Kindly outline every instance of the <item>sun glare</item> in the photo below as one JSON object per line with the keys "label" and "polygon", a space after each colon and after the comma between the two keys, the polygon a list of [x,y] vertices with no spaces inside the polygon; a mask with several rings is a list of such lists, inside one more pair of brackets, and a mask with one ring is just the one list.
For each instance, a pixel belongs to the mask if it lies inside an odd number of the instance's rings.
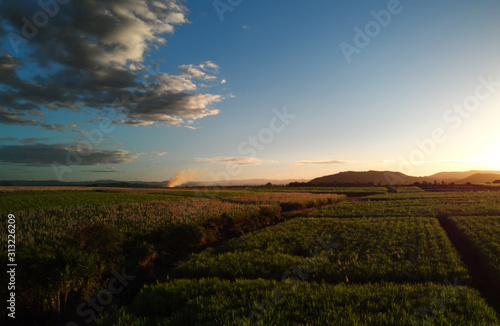
{"label": "sun glare", "polygon": [[498,151],[494,151],[496,152],[491,152],[486,155],[485,155],[483,159],[485,163],[499,167],[500,167],[500,152]]}

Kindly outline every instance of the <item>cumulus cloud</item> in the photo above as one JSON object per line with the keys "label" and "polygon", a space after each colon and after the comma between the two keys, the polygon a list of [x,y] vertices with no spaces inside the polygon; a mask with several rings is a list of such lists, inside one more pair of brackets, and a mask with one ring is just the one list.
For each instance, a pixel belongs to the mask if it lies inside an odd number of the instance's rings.
{"label": "cumulus cloud", "polygon": [[182,73],[186,75],[196,79],[205,80],[214,80],[217,78],[216,76],[207,74],[207,71],[212,71],[215,73],[217,72],[219,67],[214,63],[210,61],[208,61],[204,63],[196,66],[191,64],[189,65],[182,65],[178,67],[184,72]]}
{"label": "cumulus cloud", "polygon": [[74,144],[54,144],[50,145],[37,143],[30,145],[5,145],[0,147],[0,161],[11,163],[23,164],[29,166],[45,166],[50,165],[55,162],[65,163],[69,153],[80,158],[81,160],[78,165],[122,164],[130,162],[138,158],[141,154],[134,154],[129,151],[123,150],[99,150],[88,148]]}
{"label": "cumulus cloud", "polygon": [[71,1],[58,7],[58,13],[49,18],[49,23],[35,32],[25,27],[22,17],[30,17],[41,9],[30,0],[0,1],[0,17],[3,23],[4,35],[1,46],[7,50],[0,53],[0,123],[37,126],[52,130],[64,131],[64,126],[58,125],[52,128],[49,123],[24,117],[24,112],[29,111],[34,116],[43,109],[56,110],[61,109],[80,110],[85,107],[101,110],[110,109],[121,115],[115,122],[131,125],[149,125],[159,122],[175,125],[184,123],[185,119],[194,120],[219,113],[212,105],[224,99],[221,95],[199,93],[199,88],[207,86],[216,81],[219,67],[211,61],[179,66],[176,74],[160,72],[158,66],[146,60],[148,53],[166,43],[165,35],[174,33],[175,27],[189,22],[187,18],[187,9],[181,0],[89,0]]}
{"label": "cumulus cloud", "polygon": [[251,157],[216,157],[214,158],[196,158],[196,161],[200,162],[217,163],[228,165],[238,166],[255,165],[259,165],[261,162],[261,160],[257,158]]}
{"label": "cumulus cloud", "polygon": [[197,120],[210,115],[216,115],[220,110],[207,108],[212,104],[219,102],[224,98],[220,95],[204,94],[173,93],[168,96],[164,96],[158,93],[148,93],[144,94],[140,104],[126,114],[125,119],[119,120],[119,122],[131,125],[149,125],[155,122],[165,122],[172,125],[177,125],[185,123],[185,119]]}

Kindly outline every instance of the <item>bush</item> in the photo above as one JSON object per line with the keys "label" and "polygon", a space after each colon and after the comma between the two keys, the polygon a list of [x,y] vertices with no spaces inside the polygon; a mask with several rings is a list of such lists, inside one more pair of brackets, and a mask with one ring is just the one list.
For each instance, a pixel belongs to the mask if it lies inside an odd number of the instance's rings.
{"label": "bush", "polygon": [[80,302],[100,288],[102,278],[101,271],[95,267],[100,265],[102,259],[96,254],[90,254],[71,246],[54,248],[52,252],[39,253],[38,257],[32,256],[22,260],[25,266],[21,271],[20,275],[24,281],[19,290],[28,295],[23,299],[27,300],[20,305],[31,311],[52,312],[54,316],[59,316],[61,312],[67,310],[67,303],[73,299],[73,301]]}
{"label": "bush", "polygon": [[102,258],[101,268],[109,271],[118,267],[122,263],[124,258],[122,248],[123,238],[117,229],[107,224],[100,222],[93,224],[80,226],[74,229],[69,232],[70,240],[81,250],[90,254],[96,254]]}
{"label": "bush", "polygon": [[193,224],[187,223],[176,225],[169,228],[168,232],[167,243],[168,248],[172,249],[174,254],[185,251],[185,249],[193,248],[201,246],[204,242],[205,235],[201,226]]}
{"label": "bush", "polygon": [[304,203],[296,202],[284,202],[286,203],[281,203],[279,204],[282,211],[287,212],[297,210],[304,209],[305,207]]}
{"label": "bush", "polygon": [[278,221],[282,218],[281,214],[282,208],[281,206],[264,206],[259,209],[259,223],[258,227],[261,227]]}

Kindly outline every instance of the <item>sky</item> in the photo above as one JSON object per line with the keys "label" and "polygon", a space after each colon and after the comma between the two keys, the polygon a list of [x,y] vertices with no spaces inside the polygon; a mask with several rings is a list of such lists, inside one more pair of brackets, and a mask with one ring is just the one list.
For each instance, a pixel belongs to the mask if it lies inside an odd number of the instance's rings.
{"label": "sky", "polygon": [[421,177],[442,171],[500,170],[500,65],[498,59],[500,55],[500,2],[493,0],[464,1],[394,0],[387,1],[223,0],[210,1],[146,0],[49,0],[37,1],[0,1],[0,180],[40,180],[85,181],[110,179],[128,181],[161,181],[176,178],[178,184],[190,180],[207,181],[254,179],[310,179],[343,171],[391,170]]}

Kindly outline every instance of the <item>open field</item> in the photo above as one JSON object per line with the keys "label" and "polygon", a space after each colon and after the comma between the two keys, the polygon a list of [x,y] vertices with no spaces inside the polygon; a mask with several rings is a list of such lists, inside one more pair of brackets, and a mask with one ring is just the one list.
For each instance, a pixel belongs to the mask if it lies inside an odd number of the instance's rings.
{"label": "open field", "polygon": [[410,216],[418,217],[419,216],[436,217],[444,215],[457,216],[477,216],[479,215],[490,216],[500,215],[500,192],[474,192],[470,193],[458,192],[426,193],[414,192],[412,193],[405,193],[378,195],[371,196],[363,198],[363,200],[355,202],[348,202],[338,205],[321,208],[308,212],[305,216],[316,217],[337,217],[341,218],[350,217],[376,217],[397,216],[401,217]]}
{"label": "open field", "polygon": [[169,198],[173,201],[148,201],[92,207],[78,207],[74,208],[68,207],[51,209],[22,211],[16,213],[20,218],[17,224],[18,229],[26,231],[19,233],[18,239],[22,246],[27,246],[46,241],[51,241],[58,245],[68,236],[68,232],[83,226],[101,223],[114,228],[122,234],[135,234],[139,233],[146,234],[155,230],[169,227],[183,223],[194,223],[201,224],[211,218],[225,214],[230,217],[237,218],[256,215],[263,205],[231,203],[215,199],[192,199],[179,201]]}
{"label": "open field", "polygon": [[205,199],[222,199],[234,197],[272,193],[298,193],[305,192],[309,193],[352,194],[360,193],[385,194],[387,190],[385,187],[362,187],[358,188],[336,187],[320,187],[302,188],[275,187],[231,188],[227,189],[195,188],[184,189],[170,188],[155,188],[151,189],[135,188],[114,188],[70,187],[0,187],[0,213],[15,212],[21,210],[38,210],[52,208],[87,206],[103,206],[127,203],[134,203],[158,200],[174,201],[192,198]]}
{"label": "open field", "polygon": [[[85,298],[95,296],[113,276],[112,271],[125,269],[137,279],[126,294],[118,294],[99,321],[98,325],[240,325],[244,325],[250,315],[266,324],[341,325],[500,325],[496,303],[484,296],[482,288],[477,289],[467,266],[436,217],[455,216],[449,218],[479,250],[486,269],[498,274],[498,217],[500,213],[500,194],[492,192],[465,192],[426,193],[414,187],[403,188],[396,194],[387,193],[386,188],[308,187],[256,187],[219,189],[170,189],[70,188],[62,190],[42,188],[0,192],[0,212],[15,214],[18,263],[27,267],[20,270],[19,292],[25,293],[18,308],[27,312],[27,321],[42,317],[51,325],[53,315],[63,319],[82,318],[75,309]],[[337,195],[335,191],[355,197],[363,197],[346,202],[346,195]],[[147,285],[137,294],[142,285],[155,279],[159,281],[153,285]],[[0,227],[6,229],[6,220],[1,220]],[[119,302],[132,302],[122,308]],[[267,308],[256,308],[262,301]],[[6,252],[5,240],[0,248]]]}
{"label": "open field", "polygon": [[[468,284],[467,270],[436,219],[428,218],[399,218],[355,219],[314,219],[298,218],[287,222],[234,239],[219,248],[207,250],[180,263],[173,275],[177,277],[221,277],[229,279],[244,278],[263,278],[279,280],[290,266],[301,266],[302,272],[310,270],[308,279],[318,281],[324,280],[333,283],[345,282],[356,283],[387,281],[394,282],[423,282],[427,281],[442,282],[446,279],[457,279],[460,284]],[[335,244],[335,248],[325,249],[320,244],[329,242]]]}
{"label": "open field", "polygon": [[153,325],[316,325],[479,325],[497,325],[499,321],[494,312],[484,301],[476,290],[460,286],[450,286],[428,283],[416,285],[407,285],[387,283],[363,285],[334,285],[326,283],[308,283],[279,282],[266,280],[239,280],[232,282],[215,279],[204,279],[200,280],[177,280],[145,287],[133,303],[106,317],[97,324],[101,326],[128,325],[146,326]]}
{"label": "open field", "polygon": [[481,216],[477,217],[451,217],[450,219],[455,226],[471,241],[474,247],[478,249],[481,255],[480,259],[495,273],[499,283],[500,283],[500,217],[486,217]]}
{"label": "open field", "polygon": [[[36,315],[40,313],[63,314],[107,284],[114,270],[125,268],[144,279],[148,275],[156,274],[160,264],[175,260],[188,252],[218,243],[245,233],[283,221],[285,217],[281,215],[281,203],[300,208],[306,203],[310,206],[330,204],[345,200],[345,196],[332,193],[327,194],[273,193],[275,205],[232,202],[218,198],[226,198],[257,193],[247,189],[214,191],[175,190],[147,193],[142,189],[102,189],[78,191],[70,189],[63,191],[4,192],[0,194],[3,214],[14,214],[16,218],[16,261],[25,268],[19,270],[18,277],[23,280],[18,286],[20,292],[25,293],[18,307]],[[0,227],[7,231],[7,219],[1,219]],[[3,252],[7,252],[7,241],[2,241],[0,247]]]}

